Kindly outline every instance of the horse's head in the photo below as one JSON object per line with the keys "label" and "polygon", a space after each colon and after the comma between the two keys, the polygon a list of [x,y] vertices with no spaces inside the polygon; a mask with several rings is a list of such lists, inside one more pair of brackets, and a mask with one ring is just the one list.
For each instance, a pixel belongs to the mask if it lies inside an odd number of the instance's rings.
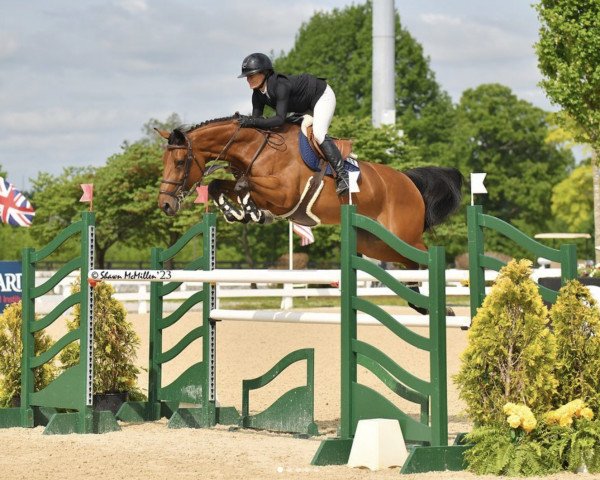
{"label": "horse's head", "polygon": [[177,128],[170,133],[162,130],[156,130],[162,137],[168,140],[163,157],[163,177],[161,181],[161,188],[159,192],[158,201],[159,208],[171,217],[177,213],[184,198],[202,178],[205,167],[206,158],[197,158],[194,153],[192,143],[188,135],[181,128]]}

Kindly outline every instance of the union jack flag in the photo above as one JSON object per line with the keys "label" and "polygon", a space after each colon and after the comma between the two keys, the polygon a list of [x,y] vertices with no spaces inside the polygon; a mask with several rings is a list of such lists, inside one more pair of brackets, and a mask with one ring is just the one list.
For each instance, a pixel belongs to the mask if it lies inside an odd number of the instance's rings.
{"label": "union jack flag", "polygon": [[13,185],[0,177],[0,222],[16,226],[22,226],[27,227],[31,225],[35,213],[30,203],[19,190],[15,189]]}

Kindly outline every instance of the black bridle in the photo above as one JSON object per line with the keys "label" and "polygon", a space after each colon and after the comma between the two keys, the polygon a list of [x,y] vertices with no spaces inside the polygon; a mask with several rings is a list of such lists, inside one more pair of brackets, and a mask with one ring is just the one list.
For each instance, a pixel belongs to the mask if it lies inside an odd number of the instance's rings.
{"label": "black bridle", "polygon": [[[178,130],[185,140],[185,145],[179,145],[167,144],[166,150],[177,150],[186,149],[186,157],[182,160],[178,160],[177,163],[184,163],[184,177],[179,181],[175,181],[163,178],[161,184],[175,185],[177,188],[173,191],[159,190],[159,194],[164,194],[170,196],[181,203],[185,197],[191,193],[198,182],[194,183],[188,190],[184,189],[191,171],[192,162],[197,165],[201,173],[201,179],[203,178],[205,170],[195,157],[193,151],[190,139],[185,132]],[[249,175],[252,166],[266,145],[269,144],[275,148],[280,147],[284,144],[283,137],[278,134],[274,135],[282,138],[275,142],[270,138],[273,134],[270,132],[258,130],[264,135],[264,139],[248,166],[245,175]],[[237,129],[217,157],[209,161],[213,162],[226,158],[226,154],[230,147],[234,142],[242,126],[238,125]]]}
{"label": "black bridle", "polygon": [[193,151],[191,143],[186,133],[180,131],[186,141],[185,145],[176,145],[168,144],[166,147],[167,150],[177,150],[186,149],[186,154],[185,158],[177,163],[184,162],[184,177],[179,181],[175,181],[163,178],[161,180],[161,184],[175,185],[177,188],[173,191],[159,190],[159,194],[165,194],[174,198],[180,203],[193,189],[196,184],[192,185],[187,191],[185,188],[191,169],[192,163],[195,163],[198,167],[201,173],[201,179],[204,174],[204,169],[195,157]]}

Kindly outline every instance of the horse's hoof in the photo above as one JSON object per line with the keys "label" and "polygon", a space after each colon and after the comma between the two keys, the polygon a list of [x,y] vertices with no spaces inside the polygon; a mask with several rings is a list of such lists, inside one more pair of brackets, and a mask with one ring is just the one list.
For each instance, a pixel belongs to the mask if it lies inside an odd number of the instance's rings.
{"label": "horse's hoof", "polygon": [[447,307],[446,310],[446,316],[456,316],[455,312],[454,311],[451,307]]}
{"label": "horse's hoof", "polygon": [[250,185],[248,177],[244,175],[238,179],[234,187],[234,192],[237,194],[245,193],[249,191],[250,189]]}

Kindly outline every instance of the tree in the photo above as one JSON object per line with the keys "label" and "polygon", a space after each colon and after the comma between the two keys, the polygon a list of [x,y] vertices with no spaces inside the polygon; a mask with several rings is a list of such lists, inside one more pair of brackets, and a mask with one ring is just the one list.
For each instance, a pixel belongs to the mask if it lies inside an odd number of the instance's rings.
{"label": "tree", "polygon": [[422,165],[419,149],[414,146],[409,138],[405,136],[403,131],[398,129],[395,125],[383,125],[377,128],[372,125],[369,119],[365,117],[359,118],[353,115],[334,117],[330,130],[332,135],[342,138],[353,138],[353,152],[362,160],[389,165],[400,170]]}
{"label": "tree", "polygon": [[6,178],[7,174],[7,172],[3,170],[3,167],[1,163],[0,165],[0,177]]}
{"label": "tree", "polygon": [[[38,173],[38,177],[32,180],[33,189],[31,201],[36,209],[35,219],[30,229],[32,238],[36,247],[40,247],[50,242],[62,230],[74,222],[80,219],[80,212],[86,209],[86,205],[78,202],[82,192],[80,184],[85,183],[93,183],[95,168],[72,168],[65,168],[61,175],[53,175],[43,172]],[[61,260],[74,257],[80,245],[73,241],[69,241],[52,257],[56,260]]]}
{"label": "tree", "polygon": [[0,224],[0,260],[13,261],[21,260],[20,253],[23,247],[32,243],[30,232],[30,228],[16,227],[5,224]]}
{"label": "tree", "polygon": [[[307,72],[326,78],[336,93],[338,115],[371,116],[372,62],[372,5],[370,1],[360,5],[354,5],[329,12],[316,12],[307,23],[302,24],[293,47],[287,54],[282,54],[275,59],[274,64],[276,70],[291,73]],[[440,95],[440,89],[429,66],[428,59],[424,57],[422,47],[400,23],[400,17],[396,13],[396,70],[397,74],[396,93],[396,104],[397,114],[401,116],[407,112],[419,112]]]}
{"label": "tree", "polygon": [[490,194],[480,197],[487,213],[508,221],[526,233],[532,234],[544,230],[551,215],[548,197],[554,185],[564,179],[574,162],[571,152],[556,144],[546,142],[548,131],[546,112],[516,97],[509,88],[498,84],[489,84],[465,91],[458,106],[454,153],[456,161],[464,172],[487,172],[486,184]]}
{"label": "tree", "polygon": [[[336,115],[341,116],[352,116],[358,118],[370,118],[372,105],[372,5],[370,1],[360,5],[354,5],[329,12],[318,12],[306,23],[301,26],[293,48],[287,54],[282,53],[275,59],[274,66],[279,71],[291,73],[309,72],[325,78],[335,91],[337,100]],[[421,156],[430,163],[447,164],[447,145],[450,140],[453,112],[452,100],[439,86],[420,45],[401,24],[400,16],[396,14],[395,30],[396,82],[395,89],[397,122],[415,145],[421,149]]]}
{"label": "tree", "polygon": [[[539,30],[540,38],[536,46],[539,62],[539,66],[544,78],[540,84],[544,89],[552,102],[562,107],[581,129],[578,135],[578,141],[592,144],[593,152],[592,158],[593,180],[595,237],[597,244],[600,237],[600,169],[598,163],[600,146],[600,2],[583,0],[541,0],[536,6],[541,25]],[[600,262],[600,251],[596,251],[596,260]]]}
{"label": "tree", "polygon": [[592,168],[591,163],[587,162],[574,169],[569,176],[554,187],[552,195],[552,212],[560,223],[564,226],[567,231],[576,232],[592,233],[593,227],[593,197]]}
{"label": "tree", "polygon": [[[165,124],[151,119],[144,127],[149,135],[133,143],[124,142],[121,152],[110,157],[104,166],[94,169],[67,169],[58,177],[41,172],[34,182],[34,201],[38,206],[32,233],[41,246],[53,239],[58,232],[79,218],[79,212],[86,208],[78,201],[81,195],[80,183],[94,183],[94,209],[96,213],[96,260],[98,268],[104,268],[108,251],[118,245],[128,244],[140,249],[148,249],[142,252],[145,259],[149,259],[149,246],[161,244],[165,245],[172,244],[195,220],[185,215],[175,218],[168,217],[159,210],[156,201],[162,170],[162,149],[152,126],[164,128]],[[171,115],[170,122],[178,121],[178,116]],[[71,250],[79,247],[73,244]]]}

